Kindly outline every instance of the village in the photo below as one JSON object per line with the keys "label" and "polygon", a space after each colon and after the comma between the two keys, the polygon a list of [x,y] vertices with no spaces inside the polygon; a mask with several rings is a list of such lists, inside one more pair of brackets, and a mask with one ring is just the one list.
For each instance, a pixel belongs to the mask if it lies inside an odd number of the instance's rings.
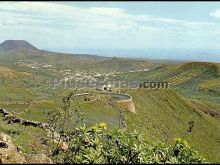
{"label": "village", "polygon": [[145,68],[146,69],[129,70],[125,72],[114,71],[108,72],[87,71],[81,70],[63,69],[57,68],[57,67],[50,64],[43,63],[39,63],[33,60],[25,59],[18,59],[15,63],[15,65],[22,67],[27,67],[34,70],[38,69],[42,69],[50,71],[57,73],[58,76],[56,78],[52,78],[53,80],[52,84],[53,88],[54,89],[58,87],[67,88],[84,88],[86,87],[93,88],[99,91],[113,91],[111,90],[115,88],[126,87],[137,87],[139,83],[140,82],[128,82],[112,81],[112,78],[116,77],[118,74],[125,73],[129,73],[140,72],[145,71],[146,72],[150,70],[151,69]]}
{"label": "village", "polygon": [[22,67],[26,67],[34,69],[45,68],[50,68],[53,66],[48,64],[43,63],[39,63],[35,61],[31,60],[23,59],[18,59],[15,63],[15,65]]}

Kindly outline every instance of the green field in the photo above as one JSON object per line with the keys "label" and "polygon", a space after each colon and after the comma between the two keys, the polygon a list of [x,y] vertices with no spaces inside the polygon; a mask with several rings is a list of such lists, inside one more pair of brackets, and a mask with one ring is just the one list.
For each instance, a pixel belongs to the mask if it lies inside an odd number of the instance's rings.
{"label": "green field", "polygon": [[0,100],[3,101],[14,101],[29,100],[33,99],[35,97],[35,93],[34,95],[33,92],[25,88],[18,87],[9,85],[4,85],[6,84],[2,85],[1,83],[0,88]]}

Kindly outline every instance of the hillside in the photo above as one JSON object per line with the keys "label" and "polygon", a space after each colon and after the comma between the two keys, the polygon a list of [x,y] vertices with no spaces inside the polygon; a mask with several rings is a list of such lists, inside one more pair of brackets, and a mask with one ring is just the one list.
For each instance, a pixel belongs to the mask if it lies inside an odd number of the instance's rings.
{"label": "hillside", "polygon": [[151,81],[162,82],[164,81],[169,83],[169,87],[176,90],[181,94],[189,98],[193,99],[197,99],[203,102],[207,103],[212,106],[215,106],[217,111],[220,111],[220,81],[220,64],[216,63],[198,62],[190,62],[192,63],[170,65],[163,65],[149,71],[136,72],[132,73],[121,73],[114,77],[112,77],[112,80],[138,80],[142,82]]}
{"label": "hillside", "polygon": [[199,77],[204,80],[210,78],[214,78],[218,77],[219,73],[219,65],[214,63],[198,62],[191,62],[193,63],[179,64],[169,64],[163,65],[149,71],[136,72],[132,73],[128,73],[121,75],[117,75],[122,77],[121,78],[126,77],[124,78],[129,77],[130,80],[135,79],[144,80],[161,81],[159,80],[168,81],[173,86],[179,85],[188,82],[188,81]]}
{"label": "hillside", "polygon": [[[158,90],[140,89],[138,90],[128,90],[122,91],[129,94],[133,97],[133,101],[135,105],[137,113],[136,115],[126,112],[125,111],[125,116],[128,130],[136,129],[140,130],[146,133],[146,137],[152,141],[172,142],[173,138],[178,137],[182,138],[186,140],[203,155],[211,161],[214,162],[219,162],[220,155],[219,153],[220,147],[219,143],[220,135],[220,123],[218,120],[211,117],[201,112],[197,109],[187,100],[173,91],[174,90]],[[191,132],[189,132],[190,122],[194,124]]]}
{"label": "hillside", "polygon": [[93,68],[94,68],[99,71],[105,70],[112,71],[118,71],[123,72],[132,71],[137,70],[135,71],[142,69],[140,70],[147,69],[151,69],[160,64],[155,64],[151,62],[149,62],[145,60],[130,59],[114,57],[113,58],[102,61],[95,64],[94,64]]}
{"label": "hillside", "polygon": [[[182,94],[190,98],[194,99],[198,99],[202,102],[206,102],[208,101],[215,105],[220,105],[220,88],[219,84],[220,82],[219,65],[215,63],[189,63],[180,67],[175,71],[167,75],[166,79],[163,79],[169,82],[171,86]],[[219,107],[215,110],[220,111]]]}
{"label": "hillside", "polygon": [[11,79],[15,79],[21,77],[30,76],[32,75],[26,72],[18,72],[12,69],[7,68],[2,66],[0,66],[0,78],[4,78],[8,79],[7,78]]}
{"label": "hillside", "polygon": [[193,86],[195,83],[199,83],[206,80],[210,80],[212,78],[216,78],[218,75],[218,67],[213,63],[206,63],[198,62],[194,62],[192,63],[188,63],[181,66],[175,71],[169,74],[167,80],[174,85],[182,86],[186,85],[190,86],[189,85]]}
{"label": "hillside", "polygon": [[26,41],[20,40],[8,40],[0,44],[0,65],[8,67],[12,67],[16,69],[22,69],[21,67],[13,66],[19,62],[31,64],[35,63],[51,65],[53,68],[60,69],[70,69],[76,71],[83,71],[87,72],[94,71],[108,72],[113,71],[123,71],[143,69],[147,69],[160,65],[144,60],[131,59],[123,58],[113,58],[95,55],[81,54],[72,54],[53,52],[39,49],[35,47]]}

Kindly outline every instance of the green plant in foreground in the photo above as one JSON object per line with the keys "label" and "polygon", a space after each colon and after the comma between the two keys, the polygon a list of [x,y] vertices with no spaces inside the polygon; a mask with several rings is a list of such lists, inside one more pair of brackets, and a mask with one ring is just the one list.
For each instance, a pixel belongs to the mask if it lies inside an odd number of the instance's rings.
{"label": "green plant in foreground", "polygon": [[71,137],[71,134],[73,134],[73,129],[83,122],[84,118],[84,114],[81,111],[77,101],[73,92],[71,92],[66,96],[62,98],[62,103],[61,107],[57,107],[57,108],[49,112],[48,113],[49,124],[52,129],[53,127],[52,136],[52,143],[53,141],[52,148],[52,152],[54,156],[58,151],[59,153],[59,147],[64,137],[67,139]]}
{"label": "green plant in foreground", "polygon": [[54,155],[54,159],[59,163],[103,163],[107,164],[121,163],[125,164],[138,163],[205,163],[205,159],[202,157],[195,151],[188,146],[187,142],[180,139],[176,139],[174,145],[170,146],[166,146],[165,144],[151,144],[146,141],[144,137],[141,133],[136,131],[130,132],[120,129],[116,129],[112,131],[108,130],[108,129],[105,123],[100,123],[88,128],[84,125],[75,129],[74,133],[70,137],[69,146],[67,151],[61,151]]}

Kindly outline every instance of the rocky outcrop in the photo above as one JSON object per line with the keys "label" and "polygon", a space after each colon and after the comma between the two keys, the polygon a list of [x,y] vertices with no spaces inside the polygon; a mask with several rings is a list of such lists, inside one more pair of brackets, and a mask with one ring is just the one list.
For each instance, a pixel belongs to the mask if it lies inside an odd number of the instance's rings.
{"label": "rocky outcrop", "polygon": [[53,163],[51,159],[44,154],[33,154],[31,155],[25,155],[25,157],[26,161],[30,164],[52,164]]}
{"label": "rocky outcrop", "polygon": [[4,116],[9,115],[9,111],[8,113],[5,109],[0,108],[0,113],[4,114],[2,115]]}
{"label": "rocky outcrop", "polygon": [[4,164],[8,163],[6,164],[12,163],[10,164],[17,163],[27,163],[25,159],[22,155],[22,152],[20,151],[18,151],[18,149],[12,142],[12,141],[11,137],[5,134],[1,133],[0,136],[0,144],[1,142],[0,149],[0,164]]}
{"label": "rocky outcrop", "polygon": [[31,164],[29,163],[33,164],[37,163],[38,164],[40,163],[45,164],[49,164],[53,163],[51,159],[44,154],[23,154],[19,148],[15,145],[13,143],[12,138],[8,135],[1,133],[0,134],[0,164],[27,164],[25,163]]}
{"label": "rocky outcrop", "polygon": [[[26,126],[30,126],[37,127],[41,128],[47,132],[47,136],[50,137],[52,137],[52,133],[54,138],[55,139],[53,139],[55,143],[59,143],[60,145],[61,150],[66,151],[68,149],[68,145],[63,141],[63,139],[64,138],[60,139],[60,135],[51,128],[48,123],[44,123],[35,121],[26,120],[18,117],[12,114],[6,110],[1,108],[0,109],[0,114],[3,114],[3,120],[7,121],[8,124],[12,124],[17,123]],[[3,146],[5,144],[0,144],[1,145]]]}

